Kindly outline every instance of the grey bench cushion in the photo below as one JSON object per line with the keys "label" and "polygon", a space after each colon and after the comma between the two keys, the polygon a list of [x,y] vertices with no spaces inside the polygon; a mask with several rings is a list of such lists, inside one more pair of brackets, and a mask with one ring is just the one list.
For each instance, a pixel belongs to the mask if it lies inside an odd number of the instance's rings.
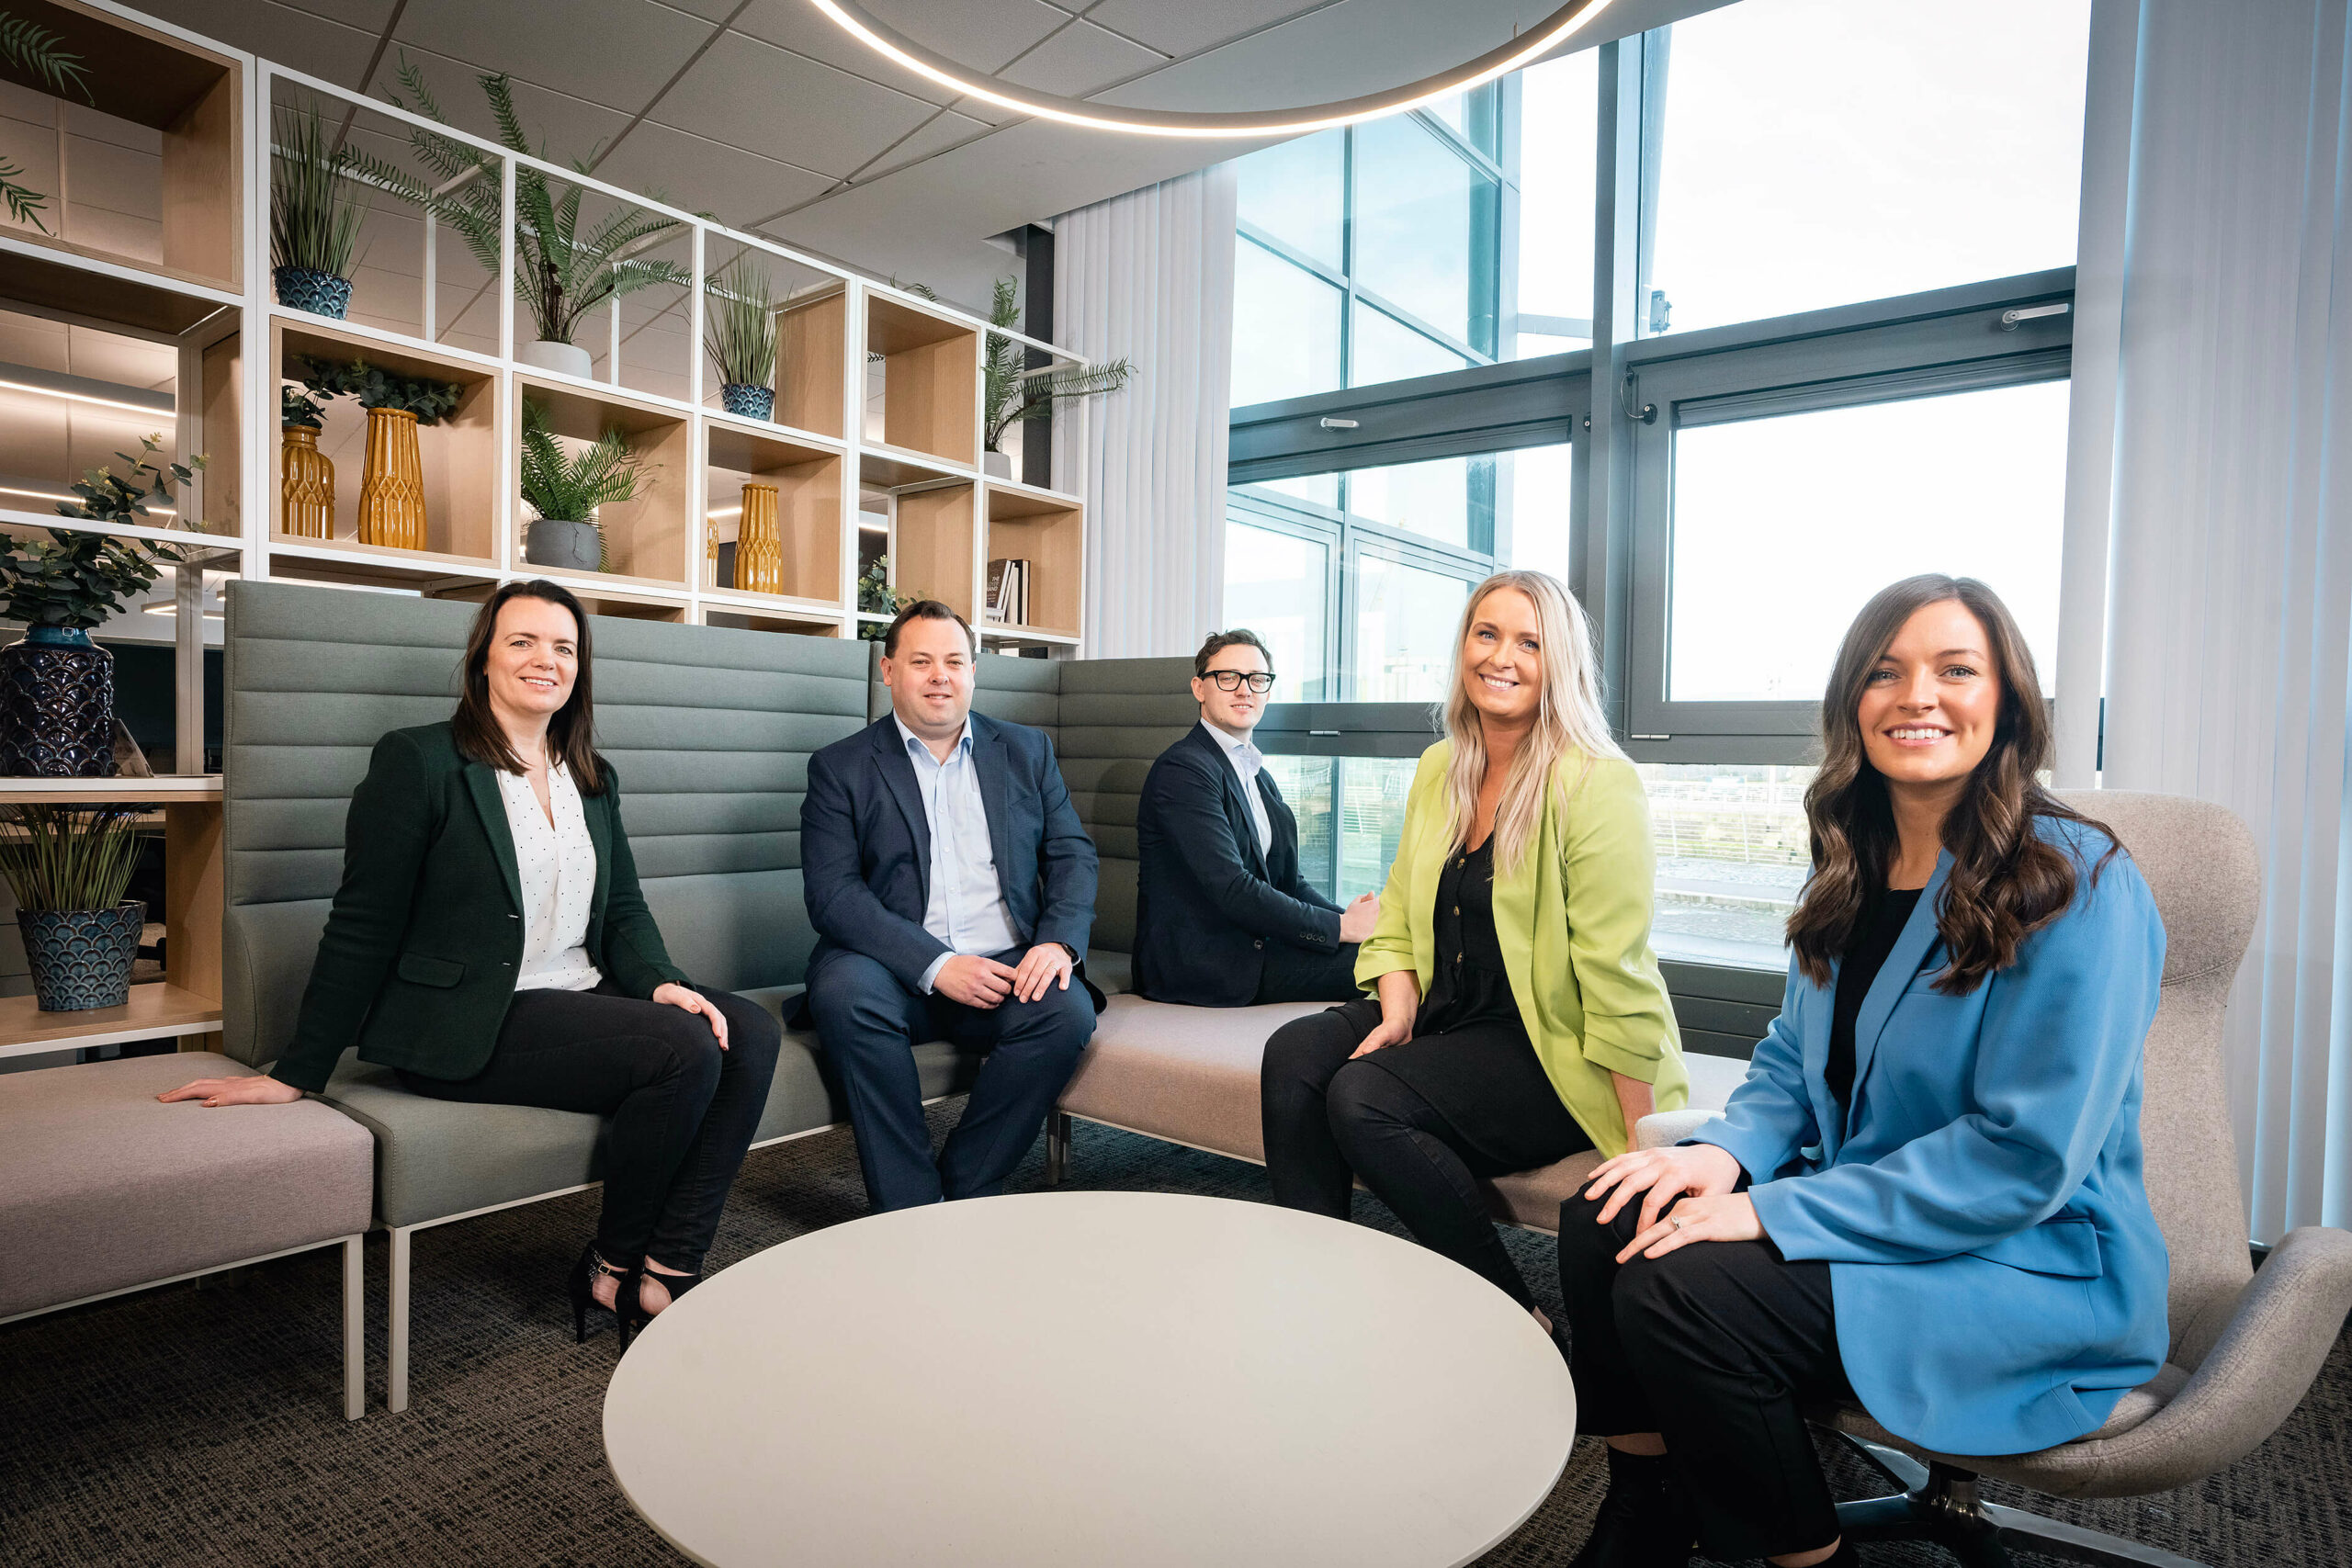
{"label": "grey bench cushion", "polygon": [[220,1055],[189,1052],[0,1075],[0,1318],[356,1234],[368,1228],[372,1153],[367,1132],[321,1103],[209,1109],[195,1101],[160,1104],[153,1096],[199,1077],[245,1076],[252,1070]]}

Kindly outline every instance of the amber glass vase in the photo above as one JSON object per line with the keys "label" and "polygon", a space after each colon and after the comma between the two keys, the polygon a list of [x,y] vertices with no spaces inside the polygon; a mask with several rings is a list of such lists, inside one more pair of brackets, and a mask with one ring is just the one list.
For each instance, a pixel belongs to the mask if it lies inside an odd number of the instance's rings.
{"label": "amber glass vase", "polygon": [[426,524],[416,416],[409,411],[376,407],[369,410],[363,477],[357,509],[357,537],[361,544],[420,550],[426,546]]}
{"label": "amber glass vase", "polygon": [[333,464],[318,448],[318,429],[290,424],[283,430],[282,472],[283,532],[300,537],[325,538],[333,536],[334,514],[334,477]]}
{"label": "amber glass vase", "polygon": [[741,517],[733,565],[733,585],[737,590],[771,593],[783,592],[783,567],[779,519],[779,487],[762,483],[747,483],[742,487]]}

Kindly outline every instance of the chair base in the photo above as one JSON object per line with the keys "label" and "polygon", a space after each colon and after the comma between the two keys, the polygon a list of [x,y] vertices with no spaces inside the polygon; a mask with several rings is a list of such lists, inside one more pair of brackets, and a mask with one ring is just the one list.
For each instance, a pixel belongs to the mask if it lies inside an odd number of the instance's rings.
{"label": "chair base", "polygon": [[1066,1113],[1057,1110],[1049,1112],[1045,1125],[1046,1155],[1045,1183],[1049,1186],[1057,1185],[1066,1174],[1069,1154],[1071,1129],[1070,1117]]}
{"label": "chair base", "polygon": [[1840,1433],[1847,1443],[1906,1489],[1902,1494],[1839,1504],[1837,1508],[1841,1532],[1858,1541],[1927,1540],[1941,1546],[1968,1568],[2007,1568],[2011,1548],[2104,1568],[2204,1568],[2191,1560],[2116,1537],[1980,1499],[1975,1472],[1943,1463],[1924,1464],[1897,1450]]}

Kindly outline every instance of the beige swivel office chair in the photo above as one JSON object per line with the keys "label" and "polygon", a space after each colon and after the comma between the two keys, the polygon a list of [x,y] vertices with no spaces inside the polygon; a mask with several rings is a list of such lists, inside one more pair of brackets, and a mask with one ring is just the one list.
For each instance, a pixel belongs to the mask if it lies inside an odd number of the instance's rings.
{"label": "beige swivel office chair", "polygon": [[[2232,812],[2209,803],[2160,795],[2103,790],[2066,795],[2069,804],[2109,825],[2134,857],[2153,891],[2168,936],[2160,1007],[2145,1044],[2143,1131],[2148,1192],[2169,1248],[2171,1352],[2157,1377],[2124,1397],[2101,1429],[2071,1444],[2018,1456],[1954,1458],[1920,1450],[1880,1427],[1857,1404],[1813,1412],[1906,1489],[1903,1494],[1840,1505],[1840,1523],[1856,1540],[1927,1540],[1943,1545],[1971,1568],[2005,1564],[2008,1547],[2115,1568],[2198,1568],[2187,1559],[1977,1497],[1980,1475],[2067,1497],[2132,1497],[2184,1486],[2236,1462],[2273,1432],[2303,1397],[2352,1309],[2352,1232],[2312,1225],[2290,1233],[2254,1270],[2221,1057],[2224,1004],[2256,918],[2260,871],[2254,838]],[[1639,1141],[1651,1147],[1684,1135],[1705,1113],[1679,1112],[1644,1119]]]}

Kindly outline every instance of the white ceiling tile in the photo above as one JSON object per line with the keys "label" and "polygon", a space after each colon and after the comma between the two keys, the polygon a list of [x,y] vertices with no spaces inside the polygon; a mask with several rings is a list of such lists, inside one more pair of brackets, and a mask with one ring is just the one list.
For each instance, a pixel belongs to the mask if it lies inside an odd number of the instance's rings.
{"label": "white ceiling tile", "polygon": [[804,0],[754,0],[732,24],[733,30],[934,104],[944,104],[952,96],[952,91],[874,52],[825,17]]}
{"label": "white ceiling tile", "polygon": [[953,112],[942,111],[935,119],[923,126],[903,141],[887,151],[860,178],[876,178],[990,132],[994,127]]}
{"label": "white ceiling tile", "polygon": [[1065,96],[1081,97],[1166,64],[1163,56],[1082,21],[1073,21],[1000,74],[1009,83]]}
{"label": "white ceiling tile", "polygon": [[160,19],[339,85],[356,89],[376,41],[377,28],[365,29],[269,0],[139,0],[139,9]]}
{"label": "white ceiling tile", "polygon": [[736,8],[741,0],[654,0],[657,3],[712,22],[723,22]]}
{"label": "white ceiling tile", "polygon": [[1179,6],[1161,0],[1103,0],[1086,12],[1088,19],[1125,37],[1176,57],[1186,56],[1327,4],[1332,0],[1189,0]]}
{"label": "white ceiling tile", "polygon": [[710,34],[709,24],[647,0],[563,0],[560,26],[544,9],[527,6],[484,4],[482,0],[408,0],[394,36],[396,44],[420,46],[482,70],[503,71],[523,81],[634,115],[660,90]]}
{"label": "white ceiling tile", "polygon": [[[518,79],[511,85],[515,108],[533,147],[549,161],[562,165],[591,157],[599,145],[620,133],[631,116]],[[410,46],[388,54],[379,70],[377,86],[379,95],[393,88],[401,53],[422,72],[425,85],[455,127],[495,141],[496,126],[476,78],[485,68]]]}
{"label": "white ceiling tile", "polygon": [[399,8],[399,0],[283,0],[283,4],[296,9],[379,35]]}
{"label": "white ceiling tile", "polygon": [[933,106],[743,35],[723,35],[651,112],[650,119],[828,175],[844,175],[933,114]]}
{"label": "white ceiling tile", "polygon": [[830,177],[649,120],[635,128],[597,169],[598,176],[628,188],[660,193],[673,205],[695,212],[709,211],[731,226],[739,226],[820,195],[835,182]]}
{"label": "white ceiling tile", "polygon": [[879,21],[952,62],[979,74],[991,74],[1069,20],[1069,12],[1037,0],[865,0],[867,7]]}

